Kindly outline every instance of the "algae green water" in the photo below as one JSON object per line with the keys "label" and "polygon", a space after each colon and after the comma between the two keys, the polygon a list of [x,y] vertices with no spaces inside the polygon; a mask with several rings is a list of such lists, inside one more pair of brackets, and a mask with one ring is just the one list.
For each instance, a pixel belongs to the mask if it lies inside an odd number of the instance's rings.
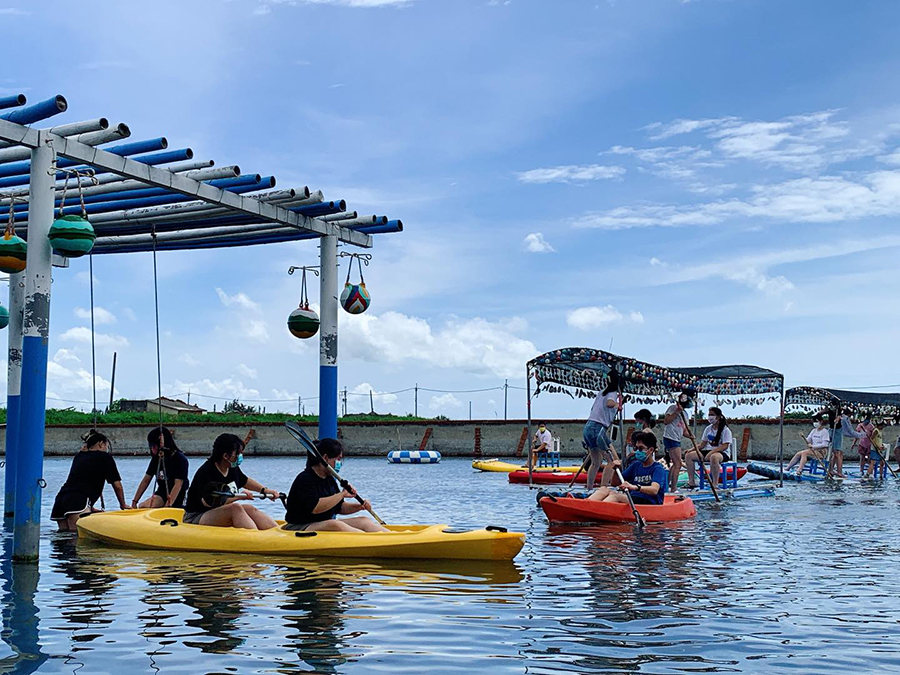
{"label": "algae green water", "polygon": [[[45,462],[44,531],[39,565],[10,565],[7,553],[2,564],[3,618],[0,670],[11,673],[356,673],[379,672],[608,673],[775,672],[820,673],[833,669],[863,672],[900,672],[900,604],[897,599],[900,576],[900,488],[897,483],[837,487],[789,484],[777,497],[698,505],[699,517],[689,522],[652,525],[639,534],[631,525],[586,528],[550,527],[526,486],[509,486],[505,474],[476,474],[465,460],[447,460],[436,466],[389,465],[385,460],[352,458],[343,470],[388,522],[446,522],[460,526],[501,525],[527,532],[526,548],[512,564],[302,560],[233,555],[129,551],[76,543],[47,520],[54,495],[68,471],[70,459],[50,459]],[[248,457],[243,469],[268,485],[285,489],[302,464],[298,459]],[[146,461],[120,458],[119,464],[129,500]],[[191,457],[193,472],[202,460]],[[106,505],[115,504],[109,488]]]}

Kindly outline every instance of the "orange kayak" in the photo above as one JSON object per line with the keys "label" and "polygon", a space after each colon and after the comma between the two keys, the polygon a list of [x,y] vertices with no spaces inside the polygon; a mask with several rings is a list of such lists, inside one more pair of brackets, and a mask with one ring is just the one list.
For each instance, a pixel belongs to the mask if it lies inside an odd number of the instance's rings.
{"label": "orange kayak", "polygon": [[[545,497],[540,500],[540,505],[549,521],[565,523],[624,522],[634,522],[634,516],[628,503],[603,502],[576,498],[559,498]],[[697,514],[692,499],[678,495],[666,495],[662,505],[636,505],[638,512],[648,522],[664,522],[690,519]]]}

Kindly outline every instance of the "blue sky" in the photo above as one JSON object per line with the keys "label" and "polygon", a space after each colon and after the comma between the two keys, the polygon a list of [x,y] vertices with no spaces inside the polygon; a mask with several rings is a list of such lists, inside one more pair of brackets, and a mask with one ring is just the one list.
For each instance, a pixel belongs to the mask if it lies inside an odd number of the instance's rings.
{"label": "blue sky", "polygon": [[[900,90],[896,36],[900,8],[884,2],[831,3],[698,0],[588,2],[385,0],[76,3],[7,0],[0,8],[9,48],[0,71],[1,93],[23,92],[34,102],[60,92],[70,100],[66,122],[103,115],[130,124],[135,139],[166,135],[172,148],[191,146],[197,156],[276,176],[281,187],[308,185],[359,210],[403,219],[404,233],[378,236],[365,277],[374,302],[364,316],[341,315],[339,384],[358,394],[422,387],[452,391],[524,384],[525,362],[536,354],[563,346],[593,346],[668,366],[751,362],[786,373],[788,384],[863,387],[900,382],[894,347],[898,334],[896,258],[900,247]],[[192,393],[192,400],[210,408],[222,397],[265,400],[267,409],[295,409],[298,394],[316,411],[318,342],[292,339],[284,323],[299,298],[299,278],[285,274],[290,264],[316,264],[317,247],[308,243],[161,255],[164,394]],[[108,397],[111,352],[118,351],[117,396],[140,397],[156,393],[152,282],[149,254],[96,258],[96,303],[106,311],[98,328],[99,396]],[[51,327],[50,405],[91,399],[86,259],[55,273]],[[503,417],[503,391],[472,393],[419,392],[419,413],[463,417]],[[550,395],[538,398],[536,416],[584,417],[588,403]],[[376,410],[399,413],[412,411],[412,392],[376,396]],[[524,415],[524,392],[512,390],[509,415]],[[349,396],[350,410],[368,409],[368,395]]]}

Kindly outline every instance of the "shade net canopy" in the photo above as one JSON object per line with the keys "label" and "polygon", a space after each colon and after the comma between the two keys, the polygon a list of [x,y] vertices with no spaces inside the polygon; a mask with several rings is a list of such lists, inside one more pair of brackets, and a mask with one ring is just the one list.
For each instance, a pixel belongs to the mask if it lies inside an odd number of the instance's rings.
{"label": "shade net canopy", "polygon": [[635,398],[659,399],[690,388],[700,393],[714,396],[718,399],[729,397],[729,402],[751,405],[778,398],[771,394],[780,393],[783,385],[783,375],[774,371],[751,365],[731,365],[696,367],[665,367],[595,349],[571,347],[548,352],[528,361],[529,372],[533,372],[538,386],[536,394],[542,391],[560,391],[575,397],[592,397],[606,386],[606,380],[610,370],[616,370],[620,377],[623,391]]}
{"label": "shade net canopy", "polygon": [[852,413],[870,415],[900,417],[900,393],[882,393],[853,391],[816,387],[803,386],[790,388],[785,393],[785,407],[810,411],[820,408],[833,408],[840,406],[842,410]]}

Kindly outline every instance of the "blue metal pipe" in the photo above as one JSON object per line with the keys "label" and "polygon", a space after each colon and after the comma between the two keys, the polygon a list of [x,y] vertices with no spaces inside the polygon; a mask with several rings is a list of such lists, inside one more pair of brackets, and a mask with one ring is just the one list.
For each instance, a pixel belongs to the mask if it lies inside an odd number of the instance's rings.
{"label": "blue metal pipe", "polygon": [[[119,192],[90,195],[84,198],[84,204],[101,203],[126,199],[134,199],[174,194],[167,188],[139,188]],[[216,187],[229,190],[233,187],[249,185],[259,185],[262,177],[258,174],[249,174],[231,178],[210,180],[205,182]],[[28,208],[27,202],[14,205],[14,213],[27,212]],[[77,190],[72,190],[67,198],[71,204],[78,203]],[[61,196],[55,200],[57,207],[61,202]],[[80,203],[78,208],[74,213],[80,213]],[[64,212],[69,213],[68,207]]]}
{"label": "blue metal pipe", "polygon": [[26,98],[24,94],[15,95],[0,97],[0,109],[5,109],[22,106],[26,104]]}
{"label": "blue metal pipe", "polygon": [[346,211],[346,203],[343,199],[338,201],[322,202],[322,203],[306,205],[298,207],[288,207],[289,210],[312,218]]}
{"label": "blue metal pipe", "polygon": [[54,97],[30,106],[18,108],[11,112],[0,115],[0,119],[19,124],[26,125],[43,120],[66,111],[67,107],[67,101],[63,96],[58,95]]}
{"label": "blue metal pipe", "polygon": [[[186,149],[176,150],[157,153],[134,158],[136,161],[150,165],[156,165],[176,162],[193,159],[193,151],[188,148]],[[0,178],[0,187],[12,187],[29,184],[28,176],[10,176],[12,177]],[[60,160],[59,165],[64,166],[71,166],[75,163],[70,160]],[[67,175],[63,172],[58,172],[56,176],[56,180],[62,180]],[[96,176],[112,172],[105,170],[96,170]],[[85,171],[91,167],[84,165],[76,167],[80,170]]]}
{"label": "blue metal pipe", "polygon": [[[129,156],[167,149],[167,138],[160,138],[140,141],[113,146],[104,150],[120,156]],[[5,177],[19,175],[27,175],[30,170],[30,160],[11,162],[0,166],[0,177]],[[71,159],[59,158],[56,164],[58,168],[66,168],[75,166],[79,163]]]}

